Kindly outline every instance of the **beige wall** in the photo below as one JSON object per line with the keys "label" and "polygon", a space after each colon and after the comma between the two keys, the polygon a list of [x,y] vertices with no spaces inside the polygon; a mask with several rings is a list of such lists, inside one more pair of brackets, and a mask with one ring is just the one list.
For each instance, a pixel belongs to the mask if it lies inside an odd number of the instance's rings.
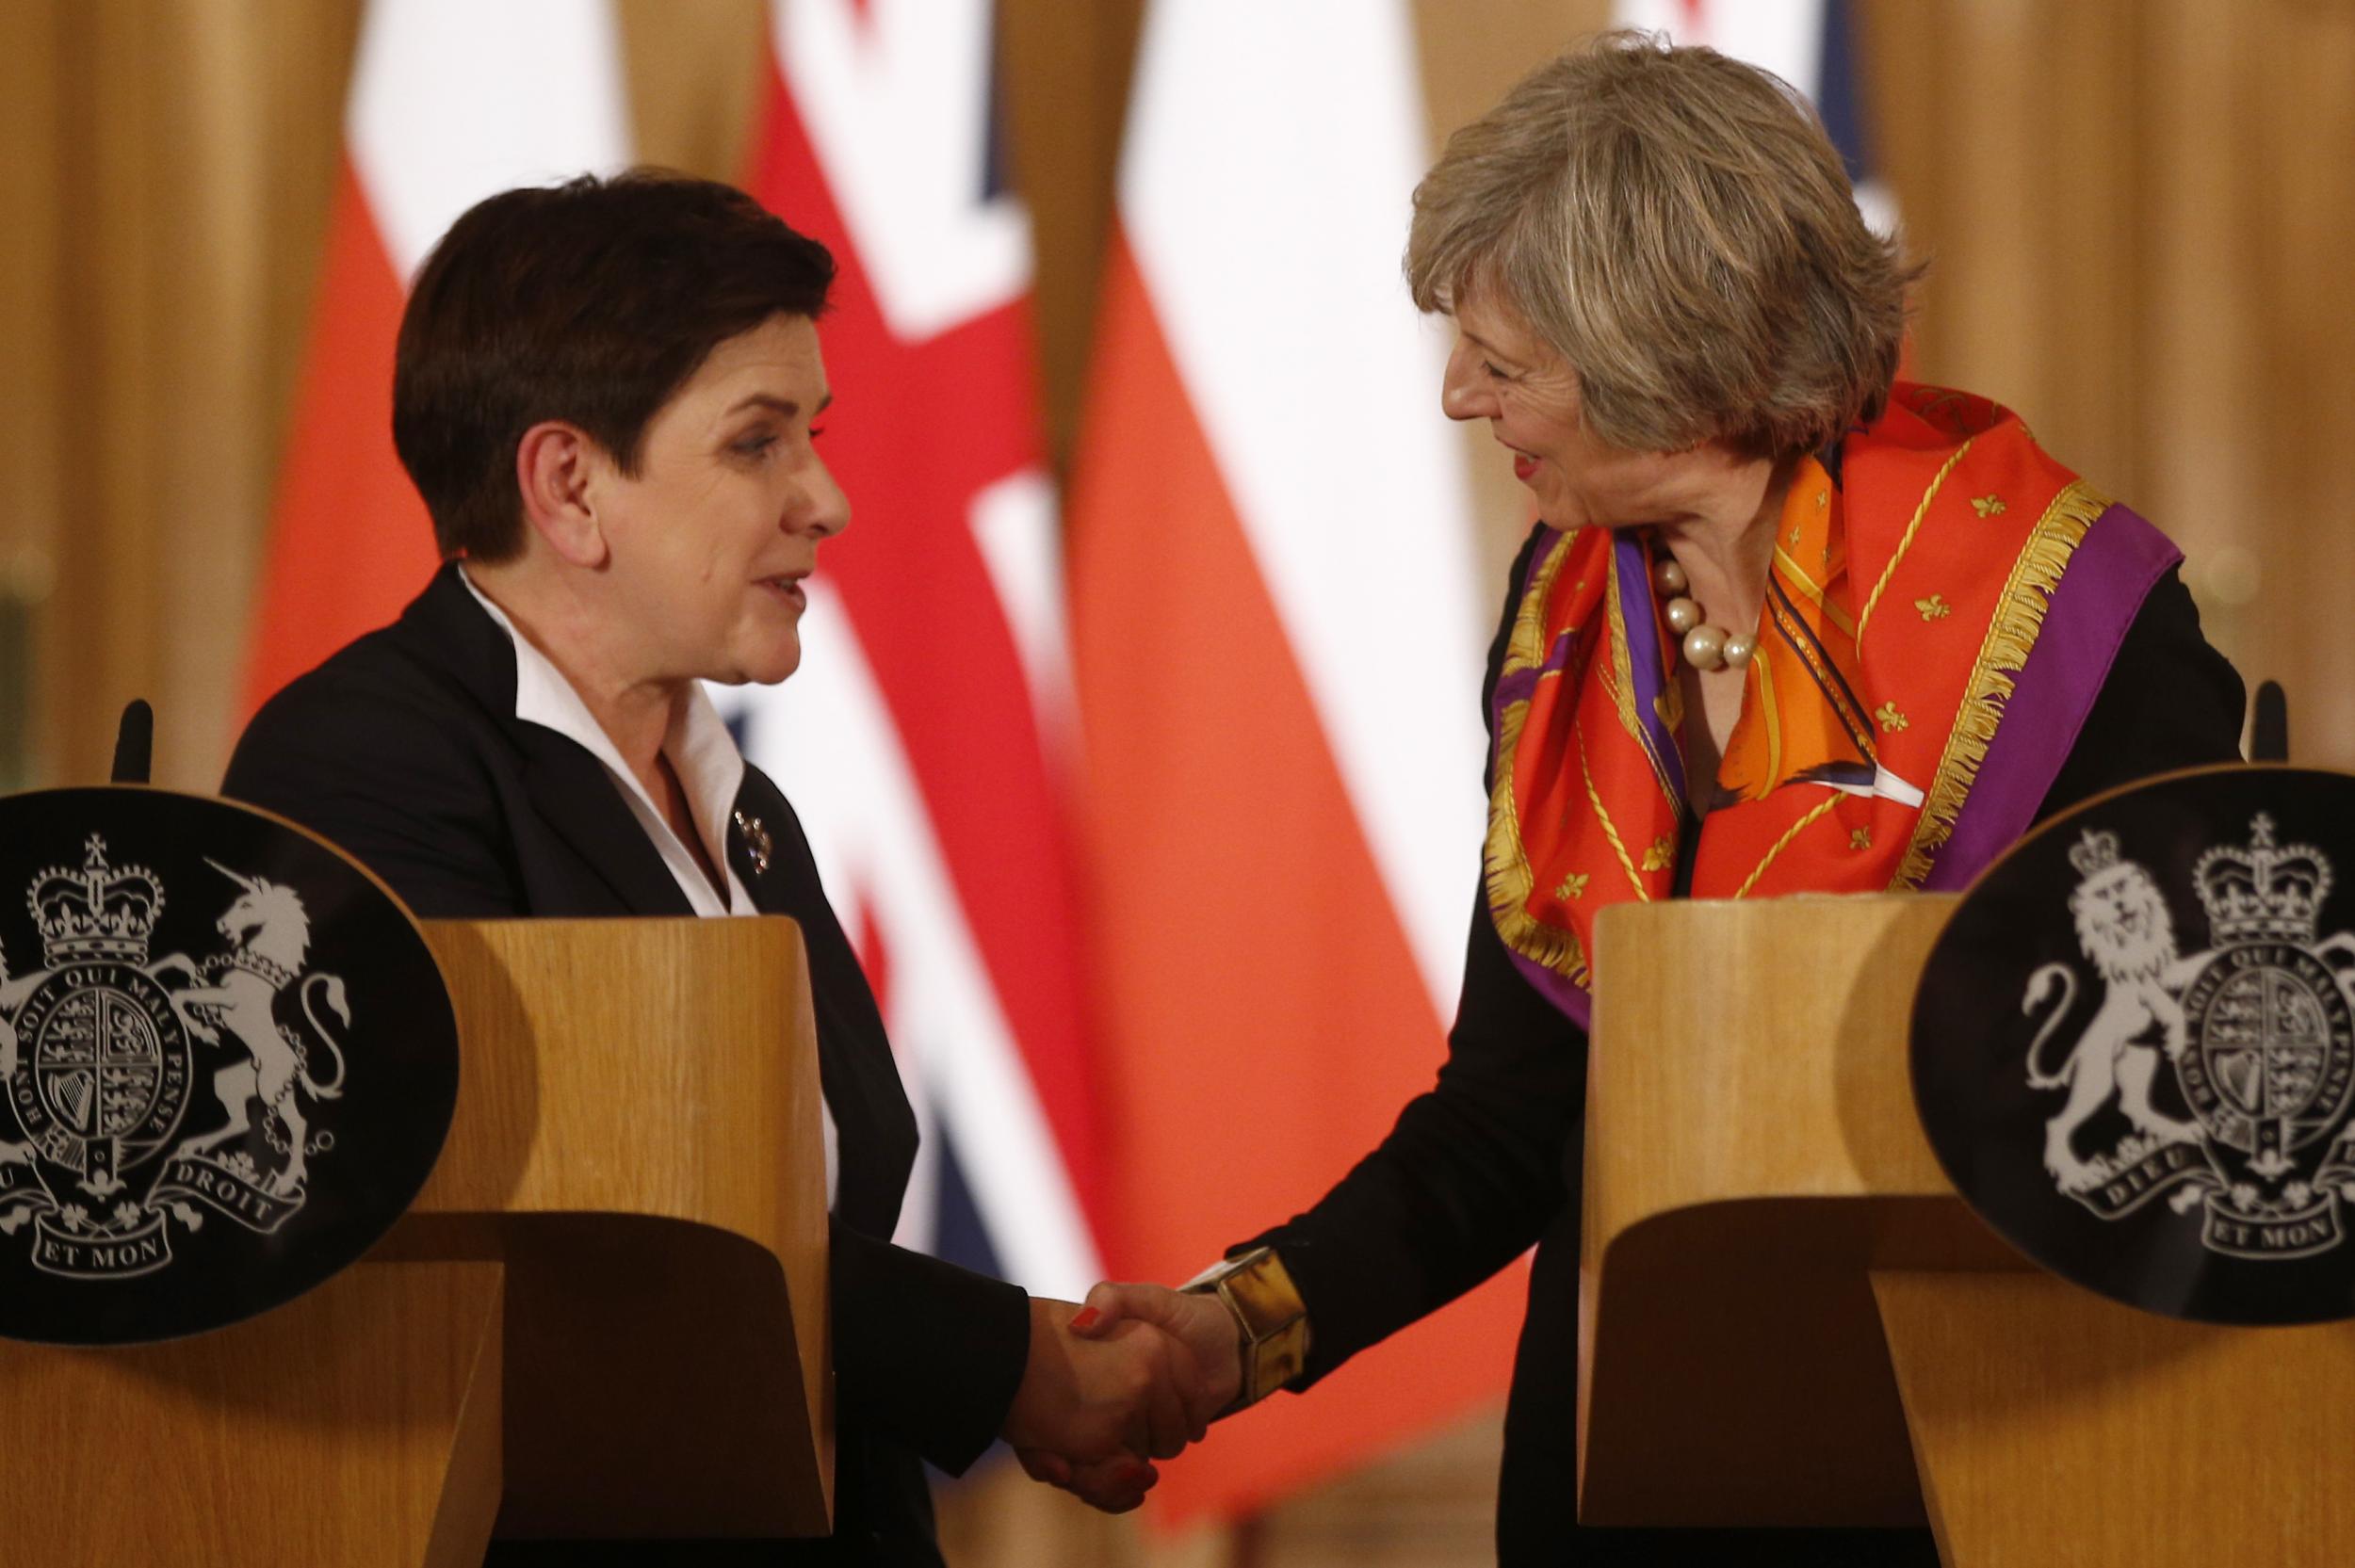
{"label": "beige wall", "polygon": [[[2355,314],[2345,302],[2355,204],[2355,6],[2323,0],[1880,0],[1864,6],[1863,39],[1882,158],[1916,246],[1934,260],[1915,330],[1918,371],[2010,402],[2054,451],[2151,515],[2188,548],[2212,632],[2249,673],[2287,679],[2302,759],[2355,766],[2355,640],[2338,635],[2335,606],[2355,572]],[[358,0],[0,0],[0,594],[37,601],[37,755],[46,783],[100,778],[119,704],[135,694],[158,702],[158,781],[209,787],[227,751],[234,677],[326,209]],[[1016,158],[1036,219],[1042,363],[1057,455],[1066,453],[1079,398],[1140,0],[1002,0]],[[759,0],[623,0],[640,143],[648,159],[724,176],[739,168],[760,58]],[[1555,42],[1600,20],[1607,0],[1418,0],[1435,128],[1466,119]],[[1363,1496],[1261,1528],[1259,1560],[1312,1561],[1315,1538],[1381,1522]],[[1493,1433],[1481,1429],[1381,1494],[1428,1497],[1432,1473],[1476,1490]],[[1523,515],[1508,480],[1483,455],[1489,550],[1500,552]],[[1406,1535],[1424,1562],[1480,1548],[1478,1499],[1434,1538]],[[1065,1524],[1073,1560],[1137,1557],[1134,1537]],[[984,1508],[957,1517],[977,1555],[1019,1541]]]}
{"label": "beige wall", "polygon": [[2149,515],[2184,546],[2211,634],[2250,678],[2280,677],[2291,691],[2294,750],[2301,760],[2355,767],[2355,649],[2316,608],[2355,577],[2355,472],[2342,458],[2355,440],[2355,318],[2346,300],[2347,258],[2355,238],[2355,7],[2314,0],[1884,0],[1866,15],[1882,141],[1909,227],[1935,267],[1920,299],[1916,343],[1923,372],[1995,396],[2020,410],[2049,449]]}

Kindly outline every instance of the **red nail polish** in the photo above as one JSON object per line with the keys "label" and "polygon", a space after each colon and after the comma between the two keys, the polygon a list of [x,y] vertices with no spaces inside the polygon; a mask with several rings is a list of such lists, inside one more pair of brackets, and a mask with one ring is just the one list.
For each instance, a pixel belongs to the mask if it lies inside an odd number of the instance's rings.
{"label": "red nail polish", "polygon": [[1100,1317],[1098,1310],[1092,1307],[1086,1307],[1074,1316],[1069,1326],[1075,1330],[1083,1331],[1092,1328]]}

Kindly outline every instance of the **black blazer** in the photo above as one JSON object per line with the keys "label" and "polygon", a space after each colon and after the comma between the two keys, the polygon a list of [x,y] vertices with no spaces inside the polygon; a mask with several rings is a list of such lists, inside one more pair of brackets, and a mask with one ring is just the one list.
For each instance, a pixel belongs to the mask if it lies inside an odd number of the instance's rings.
{"label": "black blazer", "polygon": [[[1435,1089],[1407,1104],[1389,1135],[1311,1209],[1256,1239],[1276,1245],[1307,1306],[1313,1333],[1303,1389],[1361,1350],[1459,1296],[1528,1250],[1537,1247],[1508,1407],[1497,1529],[1502,1564],[1675,1562],[1936,1564],[1926,1531],[1599,1531],[1576,1527],[1576,1317],[1587,1037],[1523,978],[1496,932],[1484,892],[1475,890],[1462,996]],[[2154,587],[2132,626],[2086,724],[2038,812],[2039,820],[2108,787],[2172,768],[2237,759],[2245,696],[2239,675],[2203,639],[2190,595],[2172,570]],[[1486,714],[1514,619],[1511,595],[1486,666]],[[1533,533],[1509,579],[1521,582],[1536,535]]]}
{"label": "black blazer", "polygon": [[[474,600],[453,565],[445,567],[394,625],[363,637],[280,692],[254,717],[236,748],[222,790],[317,830],[370,866],[422,917],[688,915],[691,908],[600,761],[569,738],[513,717],[517,672],[512,641]],[[837,1426],[836,1537],[795,1547],[779,1560],[938,1563],[921,1459],[960,1473],[995,1439],[1021,1377],[1029,1344],[1028,1297],[1019,1289],[889,1244],[918,1140],[874,999],[826,899],[799,818],[771,781],[749,766],[737,806],[767,828],[772,843],[766,871],[755,866],[740,831],[731,826],[727,858],[760,911],[798,919],[808,949],[823,1090],[838,1132],[838,1175],[831,1255]]]}

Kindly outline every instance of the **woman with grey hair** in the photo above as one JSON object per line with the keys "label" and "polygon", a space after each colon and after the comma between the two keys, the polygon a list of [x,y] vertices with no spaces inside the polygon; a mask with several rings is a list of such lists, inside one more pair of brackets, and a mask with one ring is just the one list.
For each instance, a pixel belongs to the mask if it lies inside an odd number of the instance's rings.
{"label": "woman with grey hair", "polygon": [[1498,1528],[1502,1560],[1935,1561],[1925,1532],[1587,1531],[1576,1528],[1576,1339],[1583,1124],[1594,915],[1616,900],[1958,887],[2038,818],[2136,777],[2236,757],[2244,692],[2231,666],[2204,641],[2168,540],[2038,448],[2019,418],[1983,397],[1895,380],[1912,268],[1860,218],[1841,161],[1809,107],[1774,76],[1713,53],[1624,32],[1601,37],[1543,66],[1451,141],[1418,190],[1405,269],[1417,303],[1457,326],[1440,396],[1450,418],[1486,421],[1542,516],[1515,564],[1487,671],[1489,830],[1460,1007],[1435,1089],[1406,1106],[1389,1136],[1308,1211],[1239,1246],[1193,1288],[1098,1285],[1096,1326],[1144,1317],[1182,1334],[1213,1376],[1195,1395],[1206,1414],[1316,1380],[1537,1246],[1507,1417]]}

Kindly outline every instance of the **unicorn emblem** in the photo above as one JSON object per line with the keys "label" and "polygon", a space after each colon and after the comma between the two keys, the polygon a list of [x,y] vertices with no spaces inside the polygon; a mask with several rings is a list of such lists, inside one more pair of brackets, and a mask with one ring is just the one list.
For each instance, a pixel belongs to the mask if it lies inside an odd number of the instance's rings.
{"label": "unicorn emblem", "polygon": [[[342,1051],[317,1010],[321,997],[340,1026],[349,1029],[351,1019],[342,978],[329,973],[301,976],[310,940],[310,921],[298,894],[289,886],[243,875],[208,859],[205,863],[238,885],[240,894],[216,924],[232,947],[201,969],[185,959],[165,961],[182,967],[196,983],[171,993],[172,1005],[193,1036],[217,1044],[224,1028],[245,1051],[246,1059],[217,1071],[213,1090],[228,1120],[222,1126],[181,1142],[174,1159],[192,1159],[243,1140],[258,1119],[267,1139],[286,1156],[285,1166],[268,1180],[264,1190],[283,1198],[301,1190],[311,1154],[328,1146],[325,1137],[314,1140],[301,1102],[338,1099],[346,1077]],[[294,984],[309,1031],[333,1059],[333,1075],[324,1081],[313,1075],[303,1034],[279,1025],[273,1010],[278,994]]]}

